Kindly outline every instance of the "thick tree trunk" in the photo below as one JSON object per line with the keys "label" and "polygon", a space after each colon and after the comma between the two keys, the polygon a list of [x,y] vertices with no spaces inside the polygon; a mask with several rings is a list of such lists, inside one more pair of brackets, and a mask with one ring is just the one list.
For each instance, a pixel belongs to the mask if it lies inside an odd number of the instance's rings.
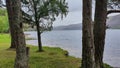
{"label": "thick tree trunk", "polygon": [[95,58],[96,68],[103,68],[103,54],[104,50],[105,38],[106,24],[107,12],[107,0],[96,0],[95,16],[94,29],[94,38],[95,52]]}
{"label": "thick tree trunk", "polygon": [[39,22],[36,23],[37,28],[37,32],[38,40],[38,49],[39,47],[38,51],[40,52],[43,51],[42,48],[42,47],[41,34],[40,29]]}
{"label": "thick tree trunk", "polygon": [[25,37],[23,32],[20,26],[21,20],[21,12],[20,11],[21,7],[20,2],[22,1],[18,0],[6,0],[7,7],[9,19],[10,21],[10,27],[13,27],[9,29],[11,30],[11,34],[13,37],[15,43],[14,44],[16,48],[16,57],[15,61],[14,68],[28,68],[28,60],[26,54],[26,50]]}
{"label": "thick tree trunk", "polygon": [[82,64],[81,68],[94,68],[95,64],[94,59],[94,42],[93,35],[92,20],[92,0],[83,0],[83,27],[82,31],[83,29],[82,36],[83,34],[82,39]]}
{"label": "thick tree trunk", "polygon": [[16,34],[15,33],[14,20],[13,16],[14,14],[13,6],[12,1],[8,0],[6,0],[7,11],[8,13],[9,22],[9,26],[11,37],[11,44],[10,48],[16,48],[17,41],[15,41],[16,35],[15,37]]}

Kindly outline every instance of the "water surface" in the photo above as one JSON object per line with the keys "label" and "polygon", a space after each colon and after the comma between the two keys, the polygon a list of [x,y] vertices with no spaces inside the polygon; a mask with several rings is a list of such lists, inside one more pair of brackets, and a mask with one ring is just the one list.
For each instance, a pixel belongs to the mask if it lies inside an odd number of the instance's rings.
{"label": "water surface", "polygon": [[[61,31],[56,31],[46,32],[42,34],[42,42],[44,46],[59,47],[60,47],[68,51],[70,55],[77,57],[80,57],[81,59],[82,49],[82,31],[80,30],[65,30]],[[110,29],[112,30],[107,30],[106,35],[106,41],[104,55],[104,62],[109,64],[115,67],[120,67],[120,30]],[[34,31],[30,32],[24,32],[31,35],[28,36],[31,37],[38,39],[37,38],[37,33]],[[27,41],[27,44],[37,45],[37,40],[29,40],[31,41]]]}

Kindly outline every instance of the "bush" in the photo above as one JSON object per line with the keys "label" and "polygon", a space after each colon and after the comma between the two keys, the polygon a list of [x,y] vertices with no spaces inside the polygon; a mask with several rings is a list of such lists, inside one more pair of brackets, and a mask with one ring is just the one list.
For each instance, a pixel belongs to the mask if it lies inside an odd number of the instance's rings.
{"label": "bush", "polygon": [[4,33],[8,32],[9,26],[8,22],[8,18],[7,13],[5,9],[0,9],[0,33]]}

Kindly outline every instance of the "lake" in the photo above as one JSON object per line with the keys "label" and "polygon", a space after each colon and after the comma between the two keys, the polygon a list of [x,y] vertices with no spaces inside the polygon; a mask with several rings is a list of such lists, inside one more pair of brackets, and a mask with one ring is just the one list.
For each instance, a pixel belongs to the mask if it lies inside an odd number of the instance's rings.
{"label": "lake", "polygon": [[[67,50],[69,53],[69,55],[77,57],[80,57],[81,59],[82,51],[82,31],[80,30],[63,30],[59,31],[55,31],[47,32],[42,33],[42,40],[43,46],[57,47],[61,47],[63,49]],[[116,67],[120,67],[120,30],[116,29],[108,29],[106,32],[106,39],[104,54],[104,62],[110,64],[112,66]],[[26,34],[30,34],[29,37],[35,38],[37,39],[37,33],[34,31],[30,31],[32,32],[25,32]],[[27,44],[37,45],[37,40],[29,40],[28,42],[27,40]]]}

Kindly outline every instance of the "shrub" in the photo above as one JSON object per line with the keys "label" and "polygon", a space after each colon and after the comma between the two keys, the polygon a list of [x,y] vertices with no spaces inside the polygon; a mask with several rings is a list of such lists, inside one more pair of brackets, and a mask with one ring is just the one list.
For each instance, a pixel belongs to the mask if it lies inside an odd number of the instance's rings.
{"label": "shrub", "polygon": [[4,33],[8,32],[9,27],[8,22],[8,18],[7,14],[6,9],[0,9],[0,33]]}

